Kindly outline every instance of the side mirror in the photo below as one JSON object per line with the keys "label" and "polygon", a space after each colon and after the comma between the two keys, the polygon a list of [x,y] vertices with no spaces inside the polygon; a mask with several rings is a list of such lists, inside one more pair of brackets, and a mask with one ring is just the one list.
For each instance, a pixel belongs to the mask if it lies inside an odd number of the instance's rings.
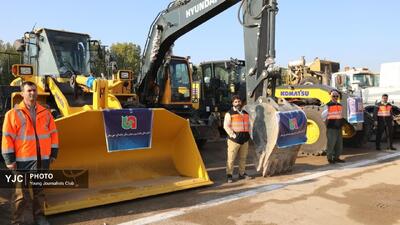
{"label": "side mirror", "polygon": [[14,45],[13,45],[17,52],[23,52],[25,51],[25,47],[26,45],[24,39],[17,39],[14,43]]}
{"label": "side mirror", "polygon": [[235,85],[236,84],[232,83],[229,85],[229,89],[232,94],[234,94],[236,90],[235,89]]}

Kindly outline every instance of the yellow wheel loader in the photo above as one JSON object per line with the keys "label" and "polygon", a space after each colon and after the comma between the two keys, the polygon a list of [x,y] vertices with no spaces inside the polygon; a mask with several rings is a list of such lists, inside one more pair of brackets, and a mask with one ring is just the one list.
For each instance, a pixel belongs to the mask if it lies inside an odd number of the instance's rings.
{"label": "yellow wheel loader", "polygon": [[[206,171],[192,134],[188,121],[170,111],[160,108],[123,109],[122,104],[129,98],[135,98],[135,94],[122,90],[128,88],[125,84],[132,81],[132,71],[119,71],[113,81],[89,76],[89,35],[46,29],[40,29],[25,34],[23,39],[17,42],[24,58],[24,64],[14,65],[12,70],[16,77],[10,86],[1,87],[10,93],[9,102],[11,107],[22,100],[18,88],[22,81],[32,81],[38,86],[38,102],[49,107],[55,117],[60,141],[58,158],[51,169],[69,170],[76,169],[88,170],[88,188],[79,189],[57,188],[46,188],[46,214],[52,214],[164,193],[212,184]],[[106,118],[110,113],[117,127],[112,131],[107,133],[109,122]],[[134,128],[131,122],[134,117],[137,124]],[[142,119],[142,115],[148,115],[148,120]],[[126,132],[124,125],[131,125]],[[136,135],[125,139],[124,135]],[[117,117],[113,116],[117,112]]]}
{"label": "yellow wheel loader", "polygon": [[[326,149],[327,141],[325,121],[322,114],[325,108],[324,106],[330,101],[330,91],[334,90],[333,87],[325,85],[295,85],[291,86],[280,86],[276,88],[275,94],[280,97],[301,107],[307,116],[307,143],[301,147],[300,151],[307,154],[318,155],[322,154]],[[344,140],[351,140],[351,142],[359,142],[359,140],[367,140],[369,139],[365,136],[370,134],[369,130],[370,130],[369,124],[364,123],[365,119],[369,121],[365,116],[362,105],[362,99],[358,97],[340,91],[340,102],[343,106],[343,115],[342,115],[346,122],[342,129],[342,132]]]}
{"label": "yellow wheel loader", "polygon": [[[312,62],[307,65],[303,56],[300,60],[294,61],[288,63],[288,70],[282,74],[281,85],[291,85],[277,89],[277,96],[283,97],[287,100],[296,104],[302,107],[308,118],[307,133],[307,144],[302,146],[301,151],[307,154],[319,155],[325,151],[327,141],[325,124],[321,116],[325,104],[330,101],[329,93],[335,86],[331,85],[335,80],[332,74],[340,70],[340,63],[327,60],[322,60],[317,58]],[[371,116],[357,108],[358,112],[359,118],[351,118],[348,121],[349,112],[348,114],[349,104],[354,107],[354,103],[353,99],[357,99],[355,95],[349,91],[340,89],[341,95],[341,103],[344,107],[343,117],[346,121],[343,131],[344,143],[349,144],[355,147],[361,147],[367,142],[371,134],[372,127]],[[362,108],[362,102],[357,101],[357,106]]]}

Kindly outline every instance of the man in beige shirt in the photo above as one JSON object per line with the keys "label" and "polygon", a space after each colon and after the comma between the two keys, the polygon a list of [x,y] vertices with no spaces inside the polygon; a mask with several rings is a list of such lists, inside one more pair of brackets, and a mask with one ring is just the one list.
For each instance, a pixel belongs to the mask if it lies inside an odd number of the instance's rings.
{"label": "man in beige shirt", "polygon": [[248,142],[250,138],[249,129],[250,129],[250,125],[248,113],[242,109],[242,101],[238,95],[234,95],[232,98],[232,103],[233,107],[225,114],[224,123],[224,128],[228,136],[227,145],[228,146],[227,153],[227,166],[226,170],[227,176],[227,182],[232,184],[233,180],[233,176],[234,162],[237,154],[239,153],[239,179],[252,179],[252,177],[248,176],[245,171],[246,162],[248,153]]}

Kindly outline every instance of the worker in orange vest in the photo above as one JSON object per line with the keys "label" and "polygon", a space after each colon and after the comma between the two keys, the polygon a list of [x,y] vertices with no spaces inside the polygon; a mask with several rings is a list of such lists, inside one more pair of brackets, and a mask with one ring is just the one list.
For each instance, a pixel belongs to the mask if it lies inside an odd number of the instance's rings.
{"label": "worker in orange vest", "polygon": [[[2,155],[5,161],[7,168],[11,170],[17,175],[29,172],[45,171],[49,169],[49,165],[56,159],[58,151],[58,135],[54,120],[49,110],[37,103],[37,86],[32,82],[26,81],[21,84],[21,94],[24,100],[8,111],[5,115],[2,133]],[[49,224],[44,215],[44,207],[45,199],[43,187],[32,187],[33,199],[31,199],[29,191],[29,182],[15,182],[15,190],[12,197],[12,224],[22,224],[24,218],[23,213],[28,202],[32,202],[32,213],[36,224],[44,225]]]}
{"label": "worker in orange vest", "polygon": [[343,113],[343,107],[338,101],[339,96],[339,92],[333,89],[330,94],[331,100],[325,105],[327,106],[323,113],[323,117],[325,117],[326,124],[327,128],[327,159],[330,164],[333,164],[337,162],[340,163],[346,162],[339,158],[342,152],[343,148],[342,127],[344,124],[342,113]]}
{"label": "worker in orange vest", "polygon": [[382,100],[378,103],[376,105],[373,116],[374,116],[375,126],[377,126],[376,137],[376,150],[381,150],[380,144],[382,135],[383,131],[384,133],[385,131],[389,146],[390,151],[391,150],[397,150],[393,146],[393,106],[389,103],[388,102],[388,97],[387,93],[382,95]]}
{"label": "worker in orange vest", "polygon": [[250,138],[249,130],[250,126],[249,116],[247,112],[242,109],[242,101],[238,95],[234,95],[232,98],[232,103],[233,107],[225,114],[224,121],[224,128],[228,136],[227,145],[228,145],[227,154],[227,166],[226,170],[227,176],[227,182],[232,184],[233,180],[233,176],[234,162],[237,154],[239,153],[239,179],[252,179],[252,177],[246,174],[245,169],[248,152],[248,142]]}

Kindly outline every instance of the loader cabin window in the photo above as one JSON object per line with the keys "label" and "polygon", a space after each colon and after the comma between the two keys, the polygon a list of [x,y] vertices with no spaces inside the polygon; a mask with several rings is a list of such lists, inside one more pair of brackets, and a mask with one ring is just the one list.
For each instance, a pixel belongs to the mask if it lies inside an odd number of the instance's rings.
{"label": "loader cabin window", "polygon": [[171,89],[172,101],[175,102],[187,102],[191,100],[190,93],[190,89],[191,85],[189,71],[187,63],[184,61],[173,61],[170,63],[171,85]]}
{"label": "loader cabin window", "polygon": [[354,80],[352,81],[359,81],[360,83],[360,87],[370,87],[379,86],[376,83],[375,76],[373,74],[361,73],[359,74],[354,74],[353,77]]}
{"label": "loader cabin window", "polygon": [[61,32],[53,31],[48,31],[47,33],[50,44],[57,66],[59,73],[61,77],[69,77],[74,74],[79,75],[89,75],[90,67],[89,61],[90,55],[89,48],[89,37],[85,35],[73,34],[70,33],[66,34]]}

